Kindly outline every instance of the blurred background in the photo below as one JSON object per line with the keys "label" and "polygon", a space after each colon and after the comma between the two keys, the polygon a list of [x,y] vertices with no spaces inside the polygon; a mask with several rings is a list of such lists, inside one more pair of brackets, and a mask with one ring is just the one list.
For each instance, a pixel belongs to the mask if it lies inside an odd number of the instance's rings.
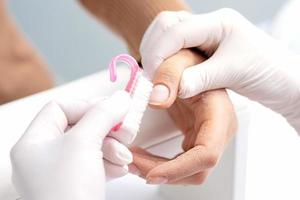
{"label": "blurred background", "polygon": [[[76,0],[28,0],[24,1],[16,0],[10,0],[8,3],[11,13],[15,18],[19,26],[43,56],[55,77],[57,84],[61,84],[98,71],[107,67],[109,61],[115,54],[126,52],[126,48],[123,42],[81,8]],[[239,11],[253,22],[258,24],[272,19],[278,10],[285,1],[281,0],[213,0],[206,1],[192,0],[186,0],[196,13],[200,13],[214,10],[224,7],[230,7]]]}

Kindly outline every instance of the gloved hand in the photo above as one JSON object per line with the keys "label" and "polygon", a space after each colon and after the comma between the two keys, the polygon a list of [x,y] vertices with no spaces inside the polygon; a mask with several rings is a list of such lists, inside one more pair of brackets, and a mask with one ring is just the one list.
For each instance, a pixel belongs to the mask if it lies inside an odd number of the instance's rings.
{"label": "gloved hand", "polygon": [[113,126],[119,123],[125,115],[130,105],[130,98],[128,93],[124,92],[117,92],[110,98],[102,101],[92,106],[85,101],[74,101],[52,102],[46,105],[35,118],[24,134],[11,151],[11,159],[13,170],[12,180],[17,190],[23,199],[28,200],[93,200],[104,199],[104,191],[105,177],[104,164],[111,174],[122,174],[128,170],[126,165],[130,163],[132,159],[131,154],[125,146],[113,139],[109,138],[105,138]]}
{"label": "gloved hand", "polygon": [[183,98],[188,98],[207,90],[222,88],[229,88],[251,99],[259,102],[284,116],[295,129],[300,133],[300,80],[299,75],[300,61],[299,56],[295,55],[287,50],[284,46],[257,28],[237,12],[230,9],[222,9],[211,13],[196,15],[185,12],[165,12],[160,14],[154,21],[145,33],[140,49],[142,57],[142,63],[147,74],[151,77],[162,62],[167,58],[173,55],[181,49],[195,47],[202,51],[208,58],[208,60],[200,64],[187,68],[183,74],[178,95]]}

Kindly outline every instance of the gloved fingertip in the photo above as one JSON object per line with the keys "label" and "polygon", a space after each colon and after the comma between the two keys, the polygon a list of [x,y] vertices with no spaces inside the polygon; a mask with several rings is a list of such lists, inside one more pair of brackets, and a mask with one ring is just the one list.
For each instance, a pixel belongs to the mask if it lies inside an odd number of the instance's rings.
{"label": "gloved fingertip", "polygon": [[133,156],[132,154],[129,150],[125,149],[127,150],[123,149],[119,149],[117,153],[117,154],[120,159],[121,160],[122,160],[124,164],[129,164],[133,162]]}

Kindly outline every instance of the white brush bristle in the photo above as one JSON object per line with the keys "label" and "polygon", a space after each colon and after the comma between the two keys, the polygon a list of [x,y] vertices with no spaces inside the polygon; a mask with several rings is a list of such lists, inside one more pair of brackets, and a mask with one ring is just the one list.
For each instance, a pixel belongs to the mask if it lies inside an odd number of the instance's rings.
{"label": "white brush bristle", "polygon": [[129,111],[124,119],[122,127],[128,129],[126,130],[134,131],[136,134],[139,130],[139,129],[144,113],[146,110],[152,90],[153,86],[153,84],[140,74],[138,74],[138,77],[134,88],[132,92],[132,103],[130,107]]}

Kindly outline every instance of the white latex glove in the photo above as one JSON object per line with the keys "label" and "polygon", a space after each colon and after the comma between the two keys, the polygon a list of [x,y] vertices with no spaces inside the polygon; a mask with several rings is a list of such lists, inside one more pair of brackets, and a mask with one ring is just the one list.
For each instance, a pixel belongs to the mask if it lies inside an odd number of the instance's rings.
{"label": "white latex glove", "polygon": [[185,12],[163,12],[155,19],[146,32],[142,41],[141,48],[142,64],[148,76],[152,77],[156,70],[163,61],[183,48],[188,48],[195,47],[199,49],[207,55],[208,59],[204,62],[186,69],[182,77],[179,94],[180,97],[187,98],[208,90],[220,88],[228,88],[233,90],[242,95],[259,102],[284,116],[295,129],[300,133],[300,60],[298,56],[290,52],[278,42],[257,28],[241,15],[237,12],[231,9],[223,9],[207,14],[195,15]]}
{"label": "white latex glove", "polygon": [[105,138],[113,126],[119,123],[124,117],[130,105],[130,97],[128,93],[124,92],[117,92],[110,98],[102,101],[92,106],[85,101],[77,101],[51,102],[44,107],[32,122],[25,133],[13,148],[11,152],[11,159],[13,170],[12,181],[23,200],[99,200],[104,199],[105,177],[104,164],[106,163],[106,169],[111,170],[111,173],[123,174],[125,166],[130,163],[132,159],[130,151],[124,146],[115,140],[109,138]]}

